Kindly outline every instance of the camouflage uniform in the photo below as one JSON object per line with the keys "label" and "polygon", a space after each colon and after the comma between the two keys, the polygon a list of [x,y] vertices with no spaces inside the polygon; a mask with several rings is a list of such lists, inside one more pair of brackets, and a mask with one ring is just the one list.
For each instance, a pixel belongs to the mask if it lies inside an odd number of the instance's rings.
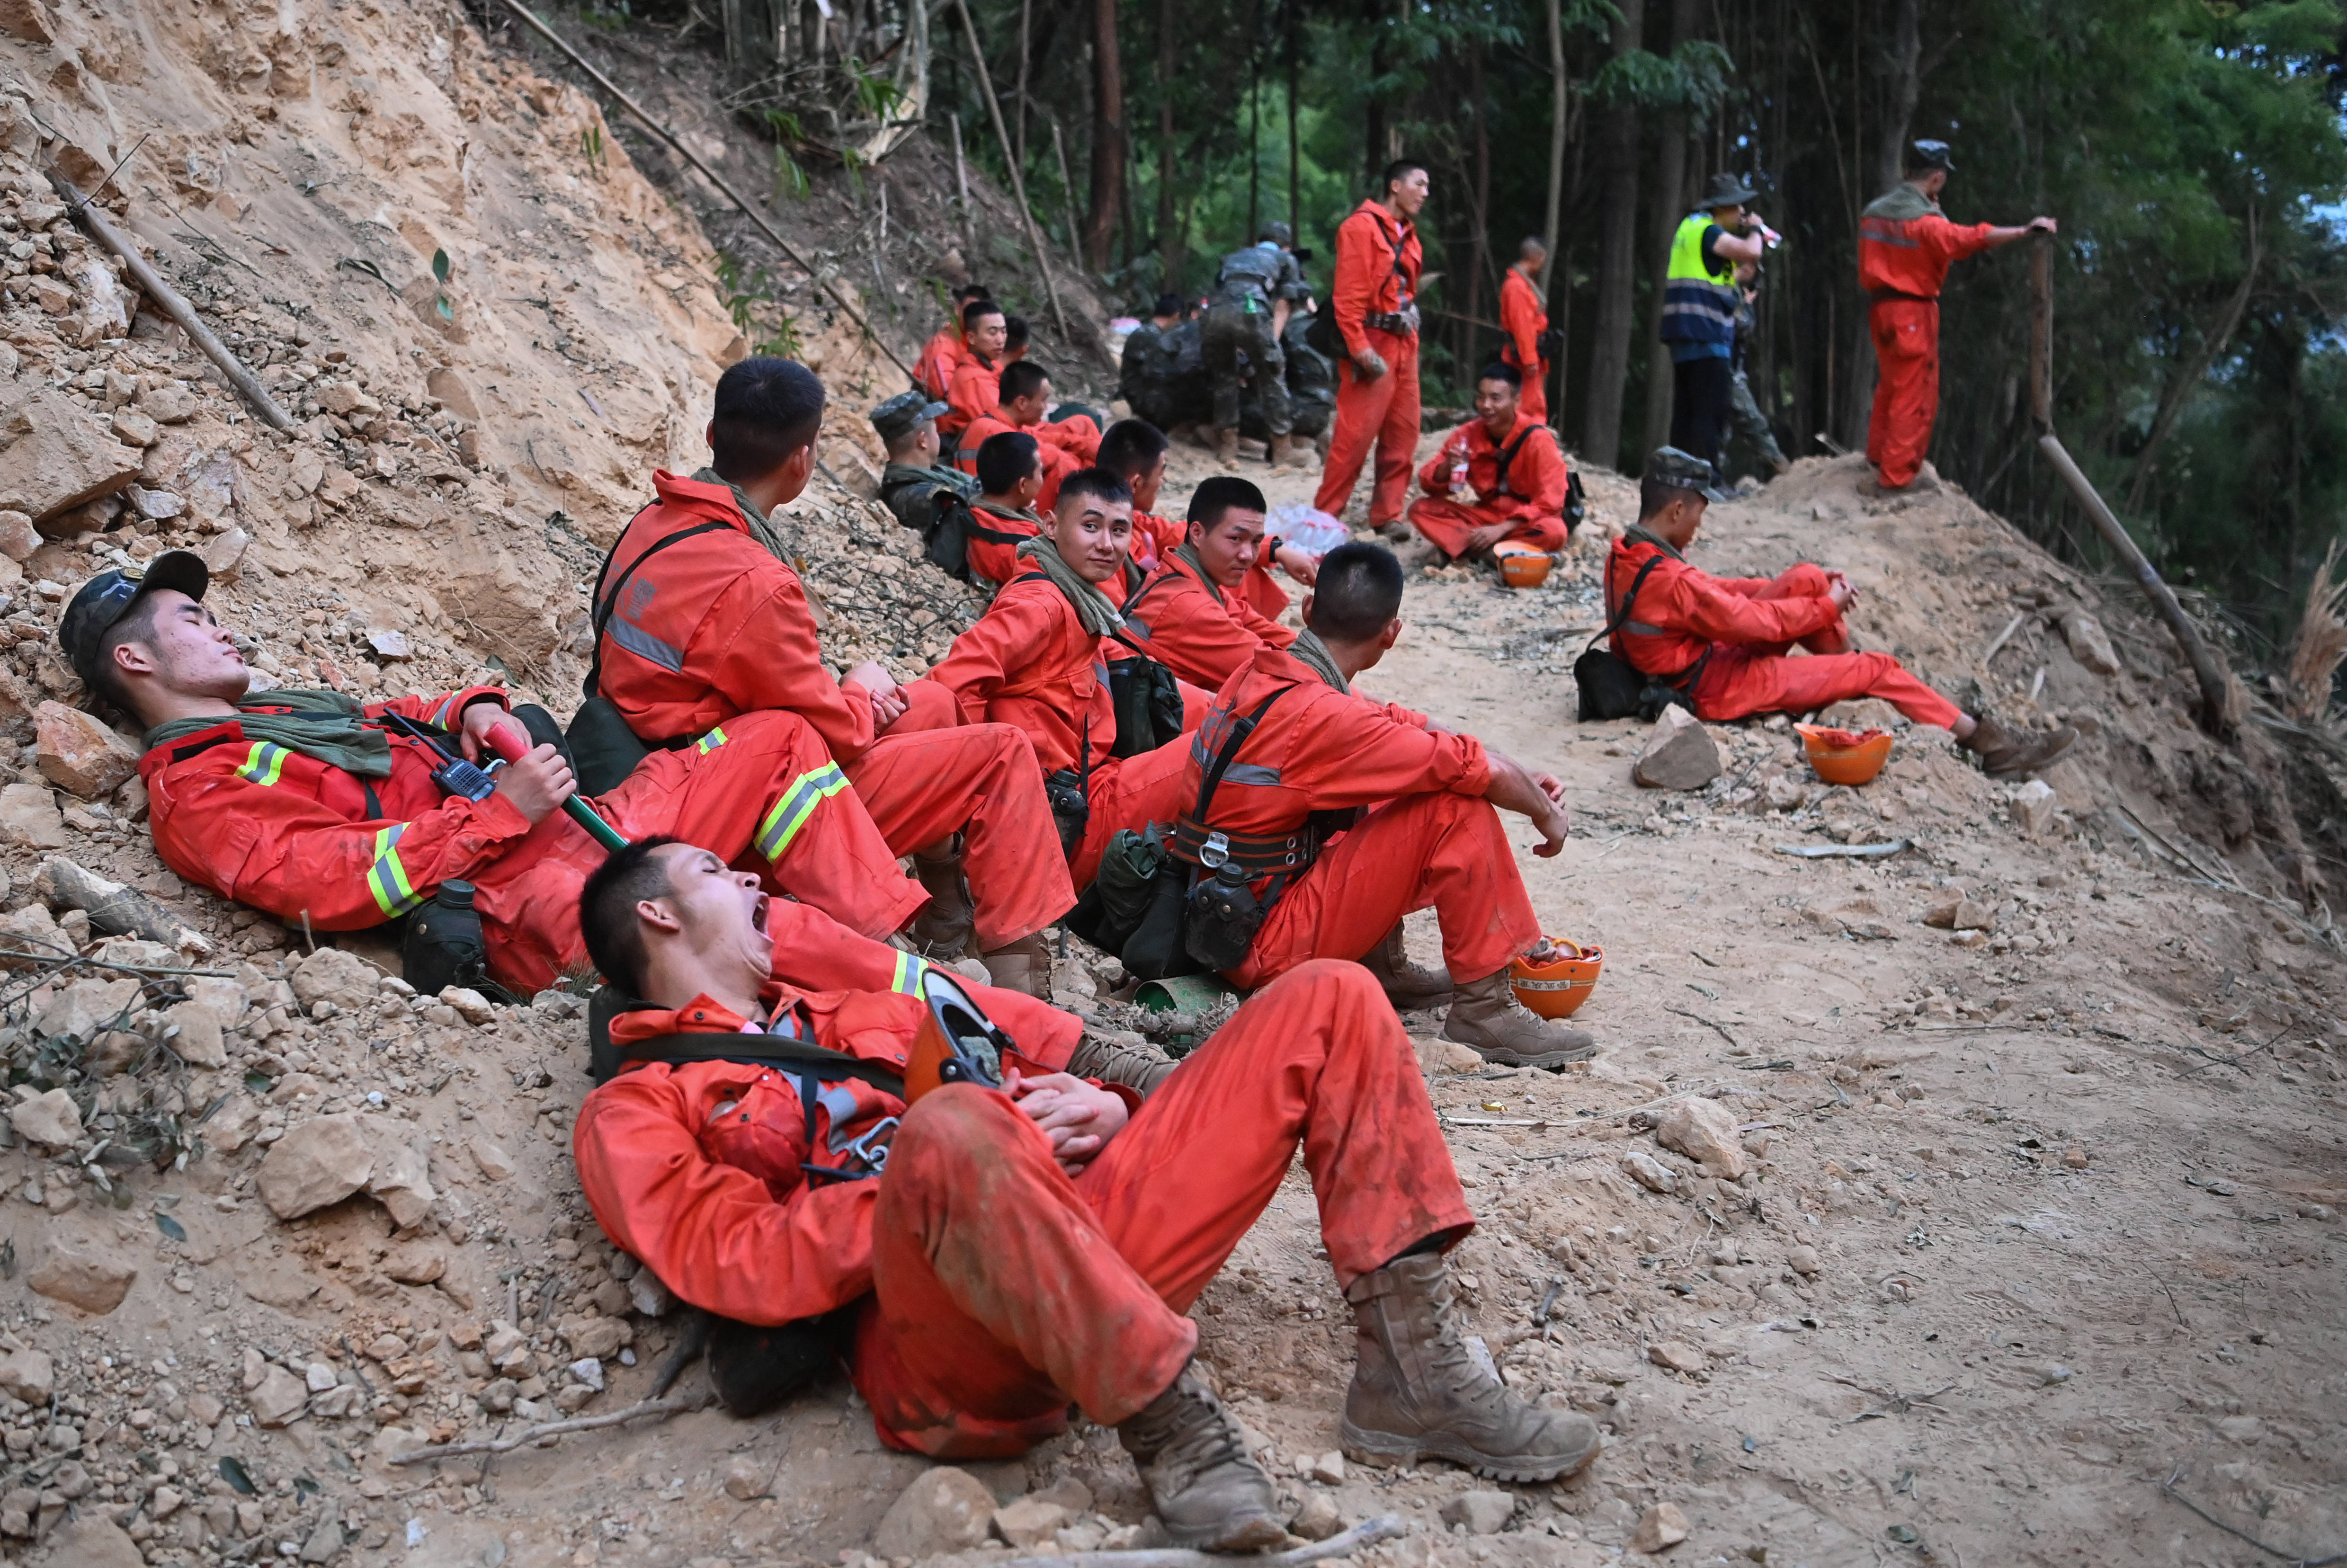
{"label": "camouflage uniform", "polygon": [[1239,425],[1244,383],[1252,382],[1268,433],[1275,437],[1287,435],[1293,429],[1282,347],[1272,330],[1275,302],[1299,303],[1309,292],[1295,256],[1277,242],[1267,240],[1225,256],[1220,269],[1216,297],[1204,317],[1202,342],[1213,392],[1213,422],[1217,429],[1234,430]]}
{"label": "camouflage uniform", "polygon": [[1746,354],[1757,323],[1751,302],[1741,299],[1741,289],[1735,323],[1736,337],[1731,360],[1733,370],[1727,425],[1732,435],[1743,436],[1754,447],[1763,463],[1773,472],[1781,472],[1788,465],[1770,424],[1758,406],[1750,387],[1746,364]]}
{"label": "camouflage uniform", "polygon": [[890,461],[885,467],[880,480],[879,499],[903,524],[927,538],[937,524],[941,501],[955,497],[966,505],[975,501],[981,490],[977,479],[948,467],[915,467]]}
{"label": "camouflage uniform", "polygon": [[[1337,381],[1336,364],[1310,345],[1307,336],[1313,317],[1299,312],[1292,314],[1281,344],[1286,364],[1285,388],[1290,412],[1291,436],[1317,440],[1328,432],[1333,423]],[[1240,433],[1252,438],[1266,438],[1270,433],[1263,407],[1251,390],[1241,410]]]}

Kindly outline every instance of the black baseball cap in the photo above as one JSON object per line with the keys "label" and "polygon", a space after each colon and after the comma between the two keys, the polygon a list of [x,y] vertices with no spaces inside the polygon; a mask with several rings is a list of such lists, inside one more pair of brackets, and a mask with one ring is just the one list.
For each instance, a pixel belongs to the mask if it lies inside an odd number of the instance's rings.
{"label": "black baseball cap", "polygon": [[202,559],[193,552],[174,549],[163,552],[140,569],[111,569],[92,579],[73,599],[62,616],[57,635],[60,647],[87,688],[96,689],[98,654],[104,635],[127,614],[141,596],[160,589],[176,590],[200,602],[209,589],[209,569]]}

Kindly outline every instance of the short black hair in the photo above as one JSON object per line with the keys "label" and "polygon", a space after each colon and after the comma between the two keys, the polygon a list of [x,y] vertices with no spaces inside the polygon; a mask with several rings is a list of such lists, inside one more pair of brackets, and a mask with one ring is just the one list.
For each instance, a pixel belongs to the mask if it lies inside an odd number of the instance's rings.
{"label": "short black hair", "polygon": [[1520,390],[1523,380],[1519,369],[1503,362],[1494,362],[1484,366],[1478,374],[1478,382],[1488,380],[1498,380]]}
{"label": "short black hair", "polygon": [[998,496],[1008,495],[1018,483],[1035,473],[1040,460],[1040,445],[1035,437],[1023,432],[1002,432],[987,438],[979,447],[976,459],[977,477],[985,494]]}
{"label": "short black hair", "polygon": [[1061,480],[1058,497],[1093,496],[1109,504],[1130,504],[1133,498],[1131,488],[1122,477],[1101,466],[1095,466],[1081,469]]}
{"label": "short black hair", "polygon": [[1387,165],[1380,179],[1379,190],[1383,191],[1412,171],[1424,171],[1426,167],[1420,160],[1404,158],[1396,159]]}
{"label": "short black hair", "polygon": [[1643,522],[1666,509],[1675,498],[1684,496],[1692,497],[1707,506],[1709,497],[1701,489],[1689,486],[1676,486],[1656,479],[1642,477],[1639,489],[1640,502],[1639,521]]}
{"label": "short black hair", "polygon": [[1528,235],[1520,242],[1519,252],[1520,259],[1527,259],[1534,253],[1545,255],[1549,249],[1546,240],[1540,235]]}
{"label": "short black hair", "polygon": [[1403,573],[1395,555],[1379,544],[1350,541],[1328,552],[1318,564],[1313,589],[1309,628],[1317,635],[1346,642],[1361,642],[1378,635],[1398,614],[1403,593]]}
{"label": "short black hair", "polygon": [[144,723],[144,715],[138,712],[112,656],[116,648],[129,642],[150,643],[159,606],[159,595],[153,592],[139,593],[98,640],[94,661],[95,693],[116,710]]}
{"label": "short black hair", "polygon": [[968,301],[962,307],[961,319],[966,332],[976,325],[978,321],[989,314],[1005,314],[1003,308],[989,297],[982,297]]}
{"label": "short black hair", "polygon": [[652,851],[682,841],[672,836],[655,835],[633,842],[610,854],[587,880],[581,893],[579,914],[580,928],[590,958],[604,978],[632,998],[642,998],[648,956],[636,904],[669,895],[673,888],[663,865],[652,857]]}
{"label": "short black hair", "polygon": [[1007,364],[1000,373],[999,380],[999,396],[1001,402],[1007,403],[1030,395],[1041,388],[1050,379],[1048,371],[1037,362],[1021,360]]}
{"label": "short black hair", "polygon": [[1231,476],[1214,476],[1201,482],[1193,493],[1185,514],[1187,522],[1209,530],[1217,526],[1229,509],[1235,508],[1267,513],[1267,502],[1259,487],[1245,479]]}
{"label": "short black hair", "polygon": [[990,298],[990,290],[983,283],[971,282],[953,290],[951,297],[958,303],[966,304],[970,302]]}
{"label": "short black hair", "polygon": [[821,380],[802,364],[774,356],[753,356],[735,363],[722,374],[714,394],[712,427],[712,466],[726,480],[738,484],[767,477],[816,437],[827,396]]}
{"label": "short black hair", "polygon": [[1012,354],[1025,347],[1030,342],[1030,329],[1025,318],[1010,314],[1006,319],[1005,354]]}
{"label": "short black hair", "polygon": [[1172,292],[1159,293],[1154,302],[1153,315],[1179,315],[1183,310],[1183,302],[1179,295]]}
{"label": "short black hair", "polygon": [[1112,423],[1101,439],[1096,460],[1099,466],[1131,479],[1147,472],[1169,448],[1168,439],[1153,424],[1141,418],[1128,418]]}

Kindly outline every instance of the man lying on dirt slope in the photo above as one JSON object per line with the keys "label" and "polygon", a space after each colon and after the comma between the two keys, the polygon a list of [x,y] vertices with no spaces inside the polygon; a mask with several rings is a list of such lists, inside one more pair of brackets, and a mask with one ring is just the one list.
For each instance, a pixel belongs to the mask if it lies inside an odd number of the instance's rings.
{"label": "man lying on dirt slope", "polygon": [[573,1133],[581,1185],[602,1229],[682,1297],[725,1317],[774,1326],[852,1307],[848,1370],[887,1445],[947,1459],[1013,1456],[1065,1429],[1070,1404],[1120,1433],[1169,1532],[1180,1544],[1237,1552],[1276,1544],[1285,1523],[1272,1480],[1247,1451],[1239,1424],[1191,1368],[1199,1332],[1186,1312],[1270,1200],[1299,1148],[1317,1193],[1326,1252],[1358,1318],[1357,1367],[1339,1426],[1344,1450],[1358,1460],[1408,1465],[1430,1455],[1511,1481],[1545,1481],[1585,1467],[1601,1446],[1588,1417],[1529,1406],[1481,1369],[1466,1349],[1443,1252],[1473,1225],[1408,1037],[1369,976],[1351,963],[1307,963],[1264,989],[1143,1100],[1067,1073],[1066,1030],[1033,1003],[996,1020],[1012,1036],[1000,1090],[964,1081],[934,1088],[911,1105],[869,1073],[825,1083],[815,1108],[804,1106],[788,1071],[753,1061],[709,1060],[680,1034],[754,1053],[760,1036],[816,1044],[901,1076],[926,1004],[912,996],[797,991],[771,977],[765,895],[716,855],[667,842],[619,852],[589,884],[579,917],[605,975],[651,1005],[613,1020],[614,1043],[649,1057],[589,1094]]}

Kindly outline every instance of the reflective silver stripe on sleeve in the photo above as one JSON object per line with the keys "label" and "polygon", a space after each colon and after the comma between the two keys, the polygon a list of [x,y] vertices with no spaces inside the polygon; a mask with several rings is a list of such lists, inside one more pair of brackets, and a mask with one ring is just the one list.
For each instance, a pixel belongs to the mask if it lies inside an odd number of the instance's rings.
{"label": "reflective silver stripe on sleeve", "polygon": [[608,625],[609,633],[622,648],[672,672],[681,672],[685,665],[682,652],[622,619],[615,618]]}

